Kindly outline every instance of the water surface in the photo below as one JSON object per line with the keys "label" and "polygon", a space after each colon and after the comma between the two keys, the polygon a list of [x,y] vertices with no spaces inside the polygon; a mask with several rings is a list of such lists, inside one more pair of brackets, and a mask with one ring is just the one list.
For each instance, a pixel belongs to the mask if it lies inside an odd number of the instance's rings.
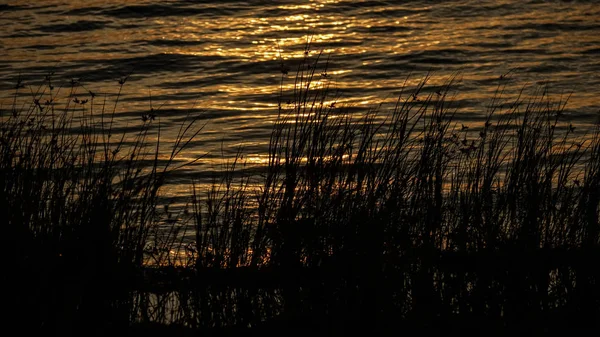
{"label": "water surface", "polygon": [[[11,104],[17,78],[21,76],[28,92],[42,82],[45,74],[54,71],[54,85],[67,87],[71,78],[80,78],[84,88],[78,92],[84,97],[86,89],[112,98],[118,90],[118,80],[129,75],[117,111],[117,122],[126,130],[133,129],[142,114],[158,106],[166,140],[172,139],[181,121],[189,112],[208,121],[205,131],[182,156],[189,159],[208,152],[206,158],[186,174],[205,179],[221,159],[221,148],[226,154],[243,144],[248,162],[260,163],[264,158],[271,126],[276,114],[281,80],[288,85],[293,81],[293,70],[309,42],[311,58],[319,53],[330,62],[327,81],[340,92],[340,101],[355,107],[372,107],[383,101],[394,101],[407,77],[411,85],[432,71],[431,84],[440,84],[457,73],[461,81],[456,86],[460,121],[476,120],[482,116],[504,74],[510,72],[513,92],[528,84],[547,83],[555,99],[571,94],[566,118],[583,126],[593,122],[599,109],[600,59],[600,8],[595,1],[301,1],[183,1],[116,0],[66,1],[50,0],[35,2],[9,0],[0,6],[0,86],[3,108]],[[171,194],[188,193],[189,187],[175,184],[171,189]],[[291,69],[288,76],[282,76],[282,64]]]}

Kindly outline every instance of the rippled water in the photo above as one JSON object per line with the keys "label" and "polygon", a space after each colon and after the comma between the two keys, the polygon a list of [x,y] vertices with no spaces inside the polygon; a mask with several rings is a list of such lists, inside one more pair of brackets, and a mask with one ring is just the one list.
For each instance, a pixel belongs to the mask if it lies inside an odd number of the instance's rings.
{"label": "rippled water", "polygon": [[118,89],[117,80],[129,74],[118,109],[118,122],[133,122],[152,105],[161,107],[159,114],[168,134],[187,113],[200,114],[209,122],[201,137],[185,155],[189,157],[208,152],[207,161],[196,167],[197,174],[220,156],[221,143],[226,151],[243,143],[248,160],[261,161],[277,106],[282,61],[292,69],[310,41],[311,56],[321,52],[330,59],[329,81],[340,91],[340,100],[354,106],[374,106],[382,101],[393,101],[409,74],[416,81],[429,71],[433,72],[432,84],[439,83],[456,73],[463,80],[456,87],[463,120],[480,116],[499,83],[499,76],[511,71],[515,91],[527,83],[549,83],[553,96],[572,93],[568,106],[569,118],[582,125],[592,122],[600,107],[600,8],[596,1],[339,1],[332,0],[242,1],[223,0],[210,2],[186,1],[102,0],[70,1],[46,0],[26,4],[21,0],[6,0],[0,7],[0,87],[3,107],[10,105],[18,75],[32,88],[50,71],[55,71],[56,82],[66,84],[72,78],[80,78],[85,88],[101,94],[115,94]]}

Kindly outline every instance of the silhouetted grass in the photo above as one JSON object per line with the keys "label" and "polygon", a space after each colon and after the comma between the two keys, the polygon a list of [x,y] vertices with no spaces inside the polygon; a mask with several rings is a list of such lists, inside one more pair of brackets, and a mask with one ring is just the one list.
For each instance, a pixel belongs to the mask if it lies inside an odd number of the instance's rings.
{"label": "silhouetted grass", "polygon": [[[545,89],[507,101],[502,94],[511,81],[501,77],[497,93],[479,122],[459,124],[452,98],[454,78],[442,86],[428,86],[429,77],[413,88],[406,86],[394,106],[353,113],[336,103],[328,85],[327,65],[306,59],[298,65],[293,90],[282,91],[278,118],[273,128],[268,149],[268,162],[259,175],[240,175],[241,152],[208,191],[193,186],[191,212],[174,218],[158,231],[157,194],[174,157],[187,142],[183,131],[169,160],[162,164],[157,158],[158,145],[146,148],[150,120],[149,116],[131,143],[109,144],[111,114],[103,110],[97,118],[90,109],[81,109],[87,116],[76,129],[69,108],[56,114],[53,105],[37,106],[4,118],[2,128],[2,220],[12,241],[5,246],[11,269],[18,270],[19,289],[37,289],[37,293],[14,295],[14,303],[25,297],[20,309],[39,308],[39,315],[27,318],[41,324],[57,321],[44,306],[66,308],[77,322],[121,322],[123,326],[158,323],[222,333],[261,332],[286,328],[343,334],[361,328],[384,334],[418,328],[425,333],[440,333],[438,327],[479,330],[485,328],[507,334],[525,323],[534,334],[575,323],[581,328],[594,323],[600,303],[600,272],[594,261],[599,257],[600,127],[586,134],[563,119],[566,101],[552,102]],[[80,291],[51,291],[49,287],[81,287]]]}
{"label": "silhouetted grass", "polygon": [[[229,179],[219,200],[208,198],[206,209],[196,207],[198,251],[209,252],[197,255],[197,272],[201,275],[205,266],[223,268],[244,267],[255,271],[260,280],[261,270],[277,279],[284,305],[281,316],[339,323],[394,330],[394,322],[401,318],[418,325],[445,324],[465,318],[502,327],[515,327],[522,323],[532,326],[577,318],[590,323],[598,314],[600,295],[597,284],[600,271],[593,261],[598,256],[599,174],[600,137],[598,125],[589,135],[577,130],[562,118],[566,102],[552,102],[544,89],[508,102],[502,95],[509,79],[501,79],[497,94],[480,123],[458,124],[450,97],[453,80],[441,87],[428,88],[426,79],[413,89],[407,88],[390,111],[374,109],[360,115],[347,113],[330,100],[325,67],[307,61],[299,66],[290,98],[283,92],[278,121],[274,127],[269,146],[269,161],[257,191],[244,185],[233,193]],[[215,282],[228,283],[227,279],[216,278]]]}
{"label": "silhouetted grass", "polygon": [[[151,231],[157,224],[157,203],[159,191],[178,153],[198,131],[194,120],[183,126],[172,151],[165,160],[160,158],[160,127],[153,110],[142,117],[136,132],[129,134],[113,132],[116,107],[125,79],[120,80],[114,106],[109,106],[105,100],[99,104],[93,92],[79,93],[85,89],[73,80],[69,88],[54,88],[48,76],[45,83],[29,96],[20,96],[21,85],[17,85],[13,105],[0,121],[0,210],[4,242],[2,246],[6,271],[3,278],[11,292],[7,304],[16,316],[25,319],[27,327],[65,334],[79,327],[102,323],[129,322],[128,300],[127,290],[144,264],[144,255]],[[32,103],[21,105],[23,99]],[[148,137],[156,137],[157,141],[150,141]]]}

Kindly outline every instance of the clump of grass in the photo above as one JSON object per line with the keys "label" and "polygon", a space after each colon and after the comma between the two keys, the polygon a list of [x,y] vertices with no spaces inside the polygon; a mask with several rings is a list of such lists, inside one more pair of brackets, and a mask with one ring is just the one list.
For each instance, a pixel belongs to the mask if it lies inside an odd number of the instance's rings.
{"label": "clump of grass", "polygon": [[[354,317],[358,323],[377,327],[385,317],[415,317],[424,321],[457,315],[464,317],[474,315],[516,324],[522,320],[548,319],[558,312],[597,313],[600,304],[596,285],[599,275],[592,265],[578,262],[579,256],[597,256],[599,240],[599,129],[585,135],[562,118],[566,102],[552,102],[545,89],[509,102],[501,95],[510,80],[502,78],[496,97],[478,122],[465,125],[458,123],[451,98],[454,78],[442,86],[428,87],[428,77],[414,88],[405,88],[392,110],[377,109],[354,115],[329,100],[332,95],[326,79],[327,66],[306,59],[298,68],[293,91],[282,94],[279,117],[273,129],[268,150],[269,157],[258,192],[242,189],[232,193],[228,188],[216,202],[213,198],[206,208],[196,208],[196,215],[206,226],[197,226],[201,249],[218,252],[219,258],[207,253],[198,255],[197,266],[272,268],[290,276],[281,278],[283,312],[291,316]],[[257,202],[249,211],[245,201],[253,198]],[[214,210],[217,203],[225,215],[218,217]]]}
{"label": "clump of grass", "polygon": [[[75,324],[94,324],[116,308],[106,307],[114,297],[122,296],[121,288],[126,290],[144,263],[144,249],[156,220],[159,191],[172,167],[177,155],[199,131],[192,119],[182,130],[172,151],[166,160],[160,158],[160,127],[154,111],[144,115],[136,132],[119,134],[113,130],[116,108],[125,80],[120,80],[114,106],[108,106],[106,99],[98,105],[96,94],[88,91],[75,80],[65,88],[55,88],[48,76],[46,82],[30,95],[21,95],[22,85],[17,85],[13,106],[0,119],[0,220],[7,239],[3,246],[7,272],[3,278],[17,290],[11,298],[16,313],[31,312],[26,318],[29,326],[46,329],[66,329]],[[151,141],[149,136],[156,137],[157,141]],[[130,317],[120,317],[126,322]]]}

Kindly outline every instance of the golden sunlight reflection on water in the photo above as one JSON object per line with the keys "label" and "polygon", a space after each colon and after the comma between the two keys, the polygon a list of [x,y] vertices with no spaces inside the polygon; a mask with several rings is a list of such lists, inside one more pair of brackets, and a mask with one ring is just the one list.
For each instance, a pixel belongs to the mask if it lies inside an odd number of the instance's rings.
{"label": "golden sunlight reflection on water", "polygon": [[3,28],[0,38],[3,54],[0,73],[4,79],[0,101],[4,108],[12,104],[15,80],[19,74],[28,75],[23,98],[31,94],[47,72],[56,70],[56,86],[64,86],[56,101],[69,101],[67,84],[71,77],[80,77],[85,89],[76,94],[83,98],[88,89],[113,100],[118,90],[117,79],[131,75],[123,89],[118,107],[116,124],[123,127],[134,124],[153,104],[165,127],[165,139],[171,139],[181,120],[190,111],[208,121],[202,139],[219,143],[191,149],[187,155],[209,152],[217,156],[222,143],[233,148],[243,143],[253,150],[247,158],[251,164],[262,164],[269,133],[281,100],[285,103],[293,89],[300,60],[307,56],[314,60],[320,55],[321,64],[329,63],[327,71],[320,69],[313,84],[329,86],[332,96],[324,102],[359,108],[375,108],[381,103],[394,104],[403,86],[414,87],[430,72],[429,84],[434,91],[454,77],[457,83],[450,93],[460,107],[459,122],[470,123],[469,119],[484,114],[499,85],[503,83],[500,77],[512,70],[506,95],[515,95],[526,85],[549,84],[552,97],[559,99],[571,93],[568,116],[576,124],[589,124],[600,107],[598,102],[600,26],[595,18],[600,14],[600,8],[591,3],[547,3],[531,1],[480,1],[432,2],[418,1],[378,3],[346,0],[332,1],[293,1],[264,3],[205,1],[201,3],[174,1],[161,3],[148,0],[92,0],[88,1],[50,0],[38,5],[9,0],[0,19]]}

